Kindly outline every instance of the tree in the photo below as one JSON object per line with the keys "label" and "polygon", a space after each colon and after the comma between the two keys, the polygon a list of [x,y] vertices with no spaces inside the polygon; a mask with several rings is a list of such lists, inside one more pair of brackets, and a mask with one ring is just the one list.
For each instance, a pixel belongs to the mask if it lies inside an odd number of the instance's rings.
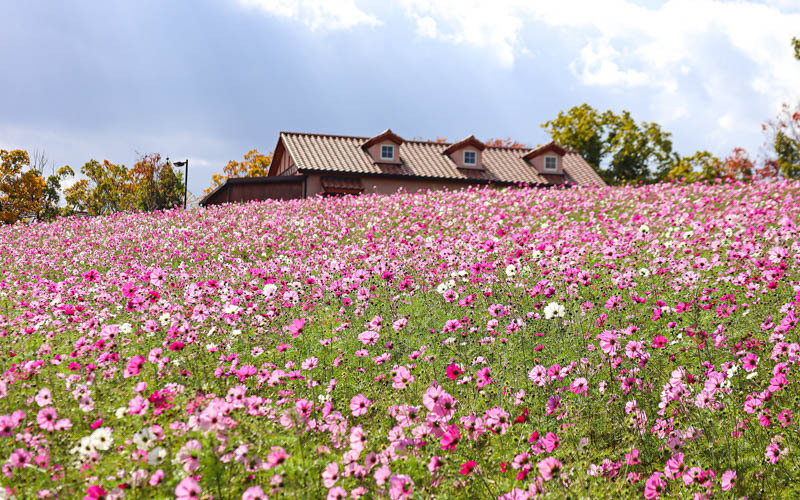
{"label": "tree", "polygon": [[490,147],[502,147],[507,148],[518,149],[525,148],[526,145],[509,137],[505,139],[497,139],[491,138],[486,141],[485,144]]}
{"label": "tree", "polygon": [[579,106],[575,106],[566,112],[560,111],[555,119],[548,121],[541,125],[551,136],[553,140],[562,146],[576,151],[593,167],[599,171],[603,160],[606,154],[604,143],[605,127],[602,115],[588,104],[584,103]]}
{"label": "tree", "polygon": [[29,154],[24,150],[14,150],[10,151],[0,150],[0,221],[9,224],[13,223],[25,217],[36,218],[45,196],[46,183],[37,170],[31,167]]}
{"label": "tree", "polygon": [[776,177],[781,176],[789,178],[800,178],[800,103],[793,109],[787,104],[783,104],[777,118],[762,125],[762,129],[766,135],[767,148],[775,155],[767,159],[763,168],[758,171],[759,177]]}
{"label": "tree", "polygon": [[719,177],[721,173],[721,160],[707,151],[699,151],[690,156],[681,157],[673,168],[667,174],[666,179],[672,181],[680,181],[690,183],[701,181],[709,181]]}
{"label": "tree", "polygon": [[720,177],[731,179],[744,181],[746,182],[752,180],[754,174],[755,164],[750,158],[748,153],[744,148],[738,147],[733,149],[732,153],[723,160],[720,165]]}
{"label": "tree", "polygon": [[116,165],[105,159],[102,163],[92,159],[81,168],[81,172],[85,177],[64,191],[68,212],[84,211],[91,215],[106,215],[117,212],[136,210],[136,187],[131,181],[128,170],[124,165]]}
{"label": "tree", "polygon": [[219,186],[223,184],[227,179],[237,177],[250,177],[267,176],[271,162],[273,153],[271,152],[267,155],[259,153],[257,149],[253,149],[244,155],[243,161],[239,162],[232,160],[224,167],[222,174],[216,173],[212,175],[212,185],[204,191],[209,193]]}
{"label": "tree", "polygon": [[554,141],[567,148],[577,151],[610,184],[629,182],[638,180],[649,181],[664,179],[672,168],[677,164],[679,157],[672,150],[671,133],[664,131],[656,122],[642,122],[637,124],[627,110],[618,115],[609,110],[601,113],[587,104],[583,104],[572,108],[566,112],[559,112],[556,118],[541,125],[551,136]]}
{"label": "tree", "polygon": [[136,206],[139,210],[148,211],[168,209],[183,204],[184,193],[183,172],[175,173],[171,164],[163,161],[158,153],[142,155],[127,174],[136,192]]}
{"label": "tree", "polygon": [[794,55],[796,59],[800,60],[800,39],[793,37],[792,42],[792,43],[794,50]]}

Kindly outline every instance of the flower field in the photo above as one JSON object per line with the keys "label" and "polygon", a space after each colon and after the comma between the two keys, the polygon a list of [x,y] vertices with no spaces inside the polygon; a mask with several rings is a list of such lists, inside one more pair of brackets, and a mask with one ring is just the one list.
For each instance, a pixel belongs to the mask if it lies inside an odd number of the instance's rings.
{"label": "flower field", "polygon": [[52,224],[0,228],[0,368],[0,498],[392,498],[741,498],[791,498],[800,496],[800,442],[798,438],[800,274],[800,184],[724,184],[614,188],[474,190],[254,203],[188,211],[62,219]]}

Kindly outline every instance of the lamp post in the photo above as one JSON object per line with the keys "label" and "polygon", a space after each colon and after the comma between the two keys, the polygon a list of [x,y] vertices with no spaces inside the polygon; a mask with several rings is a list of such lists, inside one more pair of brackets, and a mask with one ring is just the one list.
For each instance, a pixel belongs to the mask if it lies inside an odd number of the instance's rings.
{"label": "lamp post", "polygon": [[184,211],[187,207],[187,201],[188,179],[188,166],[189,160],[187,159],[184,161],[180,161],[174,162],[174,165],[179,167],[183,166],[185,167],[184,186]]}

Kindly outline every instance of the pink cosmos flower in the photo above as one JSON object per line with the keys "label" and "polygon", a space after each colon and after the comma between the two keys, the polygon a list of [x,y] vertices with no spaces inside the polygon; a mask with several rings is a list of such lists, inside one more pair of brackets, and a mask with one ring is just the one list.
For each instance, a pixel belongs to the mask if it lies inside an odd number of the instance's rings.
{"label": "pink cosmos flower", "polygon": [[662,477],[664,474],[658,471],[652,474],[645,483],[644,496],[648,499],[659,498],[666,488],[666,483]]}
{"label": "pink cosmos flower", "polygon": [[409,498],[411,496],[413,489],[413,483],[410,477],[406,475],[392,475],[389,480],[390,485],[389,494],[391,500],[400,500]]}
{"label": "pink cosmos flower", "polygon": [[347,497],[347,492],[344,488],[340,486],[335,487],[330,489],[326,498],[326,500],[345,500]]}
{"label": "pink cosmos flower", "polygon": [[149,486],[157,486],[162,481],[165,476],[165,474],[162,469],[157,469],[151,476],[148,481]]}
{"label": "pink cosmos flower", "polygon": [[473,460],[470,460],[462,464],[459,473],[462,475],[468,475],[477,467],[477,463]]}
{"label": "pink cosmos flower", "polygon": [[391,471],[388,465],[383,465],[377,469],[374,474],[374,478],[378,486],[382,486],[391,475]]}
{"label": "pink cosmos flower", "polygon": [[297,338],[305,327],[306,320],[302,318],[298,318],[293,320],[292,324],[287,328],[292,337],[293,338]]}
{"label": "pink cosmos flower", "polygon": [[350,409],[353,416],[356,417],[366,414],[370,405],[373,403],[362,394],[358,394],[351,399],[350,405]]}
{"label": "pink cosmos flower", "polygon": [[561,462],[554,457],[551,456],[546,458],[538,463],[537,466],[540,474],[545,481],[550,481],[553,477],[558,475],[562,466]]}
{"label": "pink cosmos flower", "polygon": [[242,500],[266,500],[268,497],[260,486],[253,486],[244,491],[242,496]]}
{"label": "pink cosmos flower", "polygon": [[667,340],[664,336],[659,334],[654,337],[651,346],[652,348],[659,349],[665,347],[667,344]]}
{"label": "pink cosmos flower", "polygon": [[446,367],[446,376],[452,380],[457,380],[459,376],[464,372],[457,364],[452,363]]}
{"label": "pink cosmos flower", "polygon": [[376,343],[380,336],[377,332],[367,330],[363,332],[358,335],[358,339],[362,344],[369,345],[373,345]]}
{"label": "pink cosmos flower", "polygon": [[176,500],[193,500],[199,498],[202,489],[194,478],[190,477],[186,477],[177,485],[175,490]]}
{"label": "pink cosmos flower", "polygon": [[202,448],[201,442],[193,439],[185,443],[176,456],[178,462],[182,463],[184,472],[191,473],[199,469],[200,465],[199,458],[199,453]]}
{"label": "pink cosmos flower", "polygon": [[755,370],[759,361],[759,357],[753,353],[749,352],[742,360],[742,365],[745,370],[749,372]]}
{"label": "pink cosmos flower", "polygon": [[586,395],[588,392],[588,382],[586,378],[580,377],[571,382],[570,387],[571,392],[579,395],[581,394]]}
{"label": "pink cosmos flower", "polygon": [[40,428],[46,431],[51,432],[55,430],[55,426],[57,418],[57,411],[55,407],[47,407],[39,411],[37,415],[37,422]]}
{"label": "pink cosmos flower", "polygon": [[267,457],[266,462],[267,468],[272,468],[282,464],[291,456],[286,453],[285,448],[274,446],[270,450],[270,452]]}
{"label": "pink cosmos flower", "polygon": [[50,389],[46,388],[41,388],[38,392],[35,398],[36,403],[40,407],[45,407],[52,404],[52,395]]}
{"label": "pink cosmos flower", "polygon": [[736,471],[732,470],[726,470],[721,477],[721,489],[724,491],[728,491],[733,488],[737,475]]}
{"label": "pink cosmos flower", "polygon": [[484,367],[477,372],[476,377],[476,388],[480,389],[492,383],[492,380],[490,376],[490,367]]}
{"label": "pink cosmos flower", "polygon": [[392,387],[395,389],[404,389],[414,382],[414,377],[406,366],[402,365],[397,365],[393,370],[393,382]]}
{"label": "pink cosmos flower", "polygon": [[97,500],[105,498],[107,493],[101,486],[97,485],[92,485],[87,488],[87,493],[83,500]]}
{"label": "pink cosmos flower", "polygon": [[616,354],[617,344],[617,336],[613,331],[606,330],[597,336],[600,342],[601,349],[608,355],[612,356]]}
{"label": "pink cosmos flower", "polygon": [[460,440],[460,433],[457,425],[453,424],[447,428],[447,432],[444,433],[441,438],[441,449],[443,450],[452,451],[456,447]]}
{"label": "pink cosmos flower", "polygon": [[339,466],[338,462],[330,462],[326,467],[322,474],[323,484],[326,488],[330,488],[338,481],[339,477]]}
{"label": "pink cosmos flower", "polygon": [[128,406],[128,410],[129,414],[134,415],[144,414],[149,406],[149,401],[139,394],[129,401]]}

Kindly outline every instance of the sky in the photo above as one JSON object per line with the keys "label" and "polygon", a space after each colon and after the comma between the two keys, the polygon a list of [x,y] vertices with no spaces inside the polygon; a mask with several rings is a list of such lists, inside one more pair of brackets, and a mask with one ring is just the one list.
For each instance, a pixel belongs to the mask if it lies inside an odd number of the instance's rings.
{"label": "sky", "polygon": [[722,157],[740,145],[755,155],[765,153],[761,124],[777,115],[780,104],[800,102],[800,61],[794,60],[790,40],[800,34],[800,0],[491,0],[168,0],[104,1],[0,0],[0,148],[44,151],[54,165],[71,165],[76,171],[91,158],[132,165],[140,154],[158,152],[175,160],[189,159],[189,190],[198,195],[210,185],[211,175],[253,148],[265,153],[274,149],[280,131],[372,136],[388,128],[404,138],[511,138],[532,146],[551,140],[540,125],[562,111],[586,102],[598,110],[627,111],[638,121],[656,122],[672,134],[674,150],[685,155],[704,149]]}

